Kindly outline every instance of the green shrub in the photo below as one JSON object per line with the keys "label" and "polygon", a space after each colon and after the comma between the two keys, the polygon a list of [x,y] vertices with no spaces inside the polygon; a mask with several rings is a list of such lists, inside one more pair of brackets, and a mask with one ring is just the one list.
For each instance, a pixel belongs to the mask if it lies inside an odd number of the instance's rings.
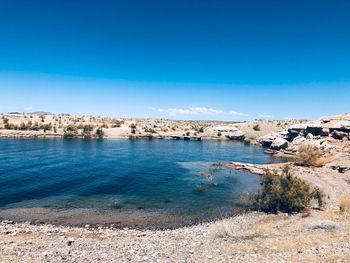
{"label": "green shrub", "polygon": [[20,125],[19,130],[27,130],[27,128],[24,122],[23,121]]}
{"label": "green shrub", "polygon": [[287,213],[300,212],[311,206],[311,200],[316,200],[320,208],[323,206],[323,200],[324,194],[317,188],[313,188],[304,181],[296,177],[291,173],[290,169],[287,165],[280,174],[276,171],[266,170],[264,174],[261,177],[261,184],[262,188],[254,198],[259,210],[275,213],[279,211]]}
{"label": "green shrub", "polygon": [[78,135],[78,131],[76,127],[73,125],[68,125],[64,130],[64,138],[74,138]]}
{"label": "green shrub", "polygon": [[95,134],[97,138],[102,139],[103,139],[104,135],[104,132],[102,128],[100,127],[98,128],[97,129]]}
{"label": "green shrub", "polygon": [[251,141],[248,139],[244,139],[243,141],[244,145],[251,145]]}

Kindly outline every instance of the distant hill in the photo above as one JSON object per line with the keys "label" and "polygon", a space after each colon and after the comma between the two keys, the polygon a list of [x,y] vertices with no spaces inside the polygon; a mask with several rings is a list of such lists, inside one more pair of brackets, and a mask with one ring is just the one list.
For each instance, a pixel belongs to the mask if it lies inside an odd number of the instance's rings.
{"label": "distant hill", "polygon": [[27,114],[38,115],[54,115],[52,113],[43,111],[34,111],[36,112],[31,112]]}

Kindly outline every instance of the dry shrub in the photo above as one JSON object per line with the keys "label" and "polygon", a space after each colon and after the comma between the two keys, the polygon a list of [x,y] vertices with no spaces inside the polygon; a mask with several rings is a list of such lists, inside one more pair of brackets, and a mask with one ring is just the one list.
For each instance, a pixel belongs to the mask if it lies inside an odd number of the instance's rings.
{"label": "dry shrub", "polygon": [[334,161],[335,158],[331,156],[323,156],[319,158],[315,161],[314,166],[317,167],[321,167],[333,161]]}
{"label": "dry shrub", "polygon": [[217,238],[221,238],[234,237],[237,231],[237,225],[236,225],[229,221],[224,221],[214,225],[212,228],[212,235]]}
{"label": "dry shrub", "polygon": [[343,213],[350,213],[350,196],[345,196],[347,197],[343,197],[340,201],[340,211]]}
{"label": "dry shrub", "polygon": [[300,145],[298,150],[297,157],[298,164],[302,165],[307,166],[319,167],[323,165],[324,159],[322,159],[323,152],[316,146],[311,144],[304,144]]}

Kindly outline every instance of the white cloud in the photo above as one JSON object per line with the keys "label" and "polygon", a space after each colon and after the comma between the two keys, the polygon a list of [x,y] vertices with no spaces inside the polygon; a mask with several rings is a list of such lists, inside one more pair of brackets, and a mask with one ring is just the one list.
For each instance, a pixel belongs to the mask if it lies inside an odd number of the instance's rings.
{"label": "white cloud", "polygon": [[29,111],[33,109],[33,107],[29,106],[28,107],[24,107],[24,111]]}
{"label": "white cloud", "polygon": [[151,110],[162,113],[166,113],[170,116],[185,115],[231,115],[242,116],[246,117],[250,116],[249,114],[232,111],[227,112],[223,110],[205,107],[200,107],[180,108],[175,108],[161,109],[153,107],[151,107]]}
{"label": "white cloud", "polygon": [[271,118],[274,116],[265,114],[260,114],[259,117],[264,118]]}
{"label": "white cloud", "polygon": [[233,111],[230,111],[229,114],[232,115],[240,116],[245,117],[249,117],[250,115],[250,114]]}

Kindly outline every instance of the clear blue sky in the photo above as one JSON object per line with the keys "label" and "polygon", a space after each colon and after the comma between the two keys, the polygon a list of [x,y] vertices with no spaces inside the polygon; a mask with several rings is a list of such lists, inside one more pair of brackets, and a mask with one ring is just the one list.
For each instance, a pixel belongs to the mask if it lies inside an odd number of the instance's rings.
{"label": "clear blue sky", "polygon": [[350,111],[350,1],[344,0],[240,0],[167,0],[126,0],[122,1],[82,0],[0,0],[0,112],[45,110],[57,113],[66,112],[77,114],[97,114],[110,116],[141,117],[166,117],[182,119],[211,119],[234,120],[262,118],[313,118],[325,115]]}

